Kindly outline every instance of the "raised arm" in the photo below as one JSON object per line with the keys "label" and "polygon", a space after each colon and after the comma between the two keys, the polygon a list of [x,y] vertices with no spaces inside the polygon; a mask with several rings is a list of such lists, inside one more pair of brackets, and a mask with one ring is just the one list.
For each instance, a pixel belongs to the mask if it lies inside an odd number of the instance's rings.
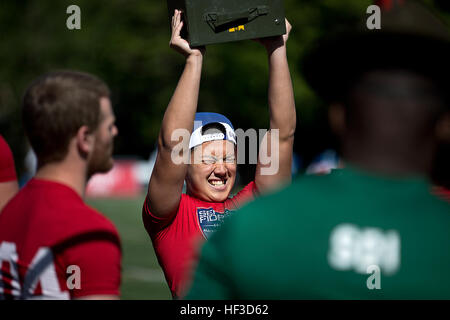
{"label": "raised arm", "polygon": [[158,152],[156,162],[150,179],[147,197],[152,214],[161,218],[167,217],[174,213],[178,207],[182,192],[183,185],[187,169],[187,165],[183,158],[182,154],[175,152],[180,146],[184,150],[189,150],[189,136],[179,134],[184,132],[190,134],[192,130],[197,106],[201,75],[203,55],[204,49],[191,49],[187,41],[181,38],[180,34],[183,24],[180,11],[176,10],[172,20],[172,35],[169,46],[186,57],[186,64],[177,86],[165,112],[158,139]]}
{"label": "raised arm", "polygon": [[[256,168],[255,181],[257,187],[260,192],[264,192],[273,189],[282,184],[291,182],[291,170],[293,151],[294,136],[296,125],[296,114],[293,90],[287,58],[286,49],[286,43],[288,39],[291,28],[290,24],[286,19],[286,25],[287,33],[283,36],[261,39],[258,40],[267,50],[269,62],[269,77],[268,100],[270,119],[270,129],[265,136],[261,144],[258,159],[258,163]],[[278,137],[274,129],[278,129]]]}

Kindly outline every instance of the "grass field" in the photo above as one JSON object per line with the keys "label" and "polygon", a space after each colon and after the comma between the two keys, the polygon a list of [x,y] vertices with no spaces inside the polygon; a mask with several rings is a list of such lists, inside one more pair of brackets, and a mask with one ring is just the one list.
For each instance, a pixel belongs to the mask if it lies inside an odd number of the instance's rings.
{"label": "grass field", "polygon": [[141,217],[142,206],[145,195],[139,197],[122,199],[118,198],[90,199],[87,200],[88,204],[97,209],[110,219],[116,226],[121,236],[123,253],[122,262],[122,274],[121,299],[171,299],[170,292],[164,278],[163,273],[157,261],[151,241],[144,228]]}

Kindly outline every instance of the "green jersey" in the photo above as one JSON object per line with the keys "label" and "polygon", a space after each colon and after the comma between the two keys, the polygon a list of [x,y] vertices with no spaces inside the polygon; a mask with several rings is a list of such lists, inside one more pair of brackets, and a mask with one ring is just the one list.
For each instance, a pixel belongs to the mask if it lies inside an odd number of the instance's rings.
{"label": "green jersey", "polygon": [[450,204],[430,194],[430,186],[426,179],[418,178],[405,179],[381,177],[351,168],[335,170],[329,175],[301,177],[290,186],[278,193],[261,198],[243,208],[229,219],[210,239],[204,246],[188,299],[450,299]]}

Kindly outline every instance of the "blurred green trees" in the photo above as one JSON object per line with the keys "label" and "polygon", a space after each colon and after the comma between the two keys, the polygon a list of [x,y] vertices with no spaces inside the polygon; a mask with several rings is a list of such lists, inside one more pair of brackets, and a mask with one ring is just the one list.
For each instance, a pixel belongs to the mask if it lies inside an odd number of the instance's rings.
{"label": "blurred green trees", "polygon": [[[166,2],[161,0],[67,0],[49,1],[3,0],[0,4],[0,132],[10,144],[15,156],[18,169],[22,166],[26,145],[21,121],[20,108],[21,98],[27,85],[40,74],[56,69],[76,69],[96,74],[108,83],[113,93],[113,101],[119,129],[115,154],[134,155],[147,158],[154,147],[165,108],[171,96],[183,67],[183,58],[168,47],[170,33]],[[236,128],[264,128],[268,126],[267,96],[268,67],[266,53],[259,44],[251,41],[212,45],[207,49],[198,111],[213,111],[223,113],[230,117]],[[288,45],[288,55],[295,92],[296,103],[299,120],[296,147],[307,159],[326,145],[326,127],[321,119],[321,103],[305,83],[300,72],[302,57],[306,49],[325,33],[333,29],[336,23],[365,18],[367,5],[373,4],[371,0],[285,0],[286,15],[294,27]],[[76,3],[81,9],[81,30],[67,30],[66,25],[66,7]]]}

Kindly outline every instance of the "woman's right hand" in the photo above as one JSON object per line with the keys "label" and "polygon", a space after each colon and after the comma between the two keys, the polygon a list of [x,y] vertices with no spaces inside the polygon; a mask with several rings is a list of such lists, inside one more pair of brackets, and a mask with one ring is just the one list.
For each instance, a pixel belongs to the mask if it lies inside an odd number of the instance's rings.
{"label": "woman's right hand", "polygon": [[172,18],[172,33],[169,45],[171,48],[185,56],[187,58],[191,56],[203,56],[205,49],[204,47],[200,47],[195,49],[192,49],[187,41],[180,36],[181,31],[184,23],[181,18],[182,11],[176,9]]}

